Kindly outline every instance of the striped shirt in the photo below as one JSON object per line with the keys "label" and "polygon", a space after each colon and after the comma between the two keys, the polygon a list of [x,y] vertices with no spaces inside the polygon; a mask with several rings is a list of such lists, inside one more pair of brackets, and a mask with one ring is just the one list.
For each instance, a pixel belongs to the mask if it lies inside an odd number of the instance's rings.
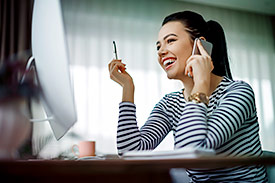
{"label": "striped shirt", "polygon": [[[165,95],[155,106],[145,124],[139,129],[137,125],[135,104],[127,102],[120,103],[119,108],[119,117],[117,135],[117,143],[118,153],[122,154],[127,151],[136,150],[152,150],[158,146],[168,133],[172,130],[174,138],[174,149],[189,147],[201,147],[215,150],[217,155],[223,155],[232,157],[239,156],[258,157],[262,155],[262,151],[259,136],[259,127],[255,104],[255,99],[253,90],[248,84],[242,81],[234,81],[224,77],[216,89],[210,97],[208,106],[202,103],[187,102],[183,94],[183,90]],[[198,169],[188,169],[187,172],[193,182],[267,182],[266,169],[262,166],[254,165],[256,166],[241,166],[230,168],[209,169],[201,171]]]}

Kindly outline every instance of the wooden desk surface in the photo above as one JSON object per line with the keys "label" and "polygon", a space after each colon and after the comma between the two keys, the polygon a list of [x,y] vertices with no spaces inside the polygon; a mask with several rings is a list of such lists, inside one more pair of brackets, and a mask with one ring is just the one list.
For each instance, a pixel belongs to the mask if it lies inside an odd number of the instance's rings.
{"label": "wooden desk surface", "polygon": [[158,160],[128,160],[118,159],[96,160],[77,161],[67,160],[51,160],[13,161],[0,161],[0,172],[1,178],[4,177],[10,180],[21,182],[113,182],[111,183],[120,182],[120,183],[127,182],[132,182],[130,183],[141,182],[143,183],[148,182],[171,182],[169,172],[170,168],[208,168],[229,167],[241,165],[251,165],[260,164],[268,166],[275,166],[275,157],[247,158],[233,158],[211,157],[204,158],[188,159]]}

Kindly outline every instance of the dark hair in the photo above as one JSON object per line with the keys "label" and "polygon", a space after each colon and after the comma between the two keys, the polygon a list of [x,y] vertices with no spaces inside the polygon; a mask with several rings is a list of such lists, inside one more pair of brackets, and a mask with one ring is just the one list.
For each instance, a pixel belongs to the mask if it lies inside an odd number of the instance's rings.
{"label": "dark hair", "polygon": [[227,52],[227,49],[225,37],[223,29],[219,23],[215,21],[211,20],[207,22],[204,19],[200,14],[194,12],[188,11],[184,11],[175,13],[172,14],[167,16],[163,21],[162,26],[167,23],[173,21],[178,21],[182,23],[186,28],[186,30],[190,35],[193,40],[202,36],[206,38],[206,40],[212,43],[213,47],[211,57],[213,62],[214,68],[212,72],[213,73],[219,76],[225,76],[231,79],[232,79],[231,71],[230,70]]}

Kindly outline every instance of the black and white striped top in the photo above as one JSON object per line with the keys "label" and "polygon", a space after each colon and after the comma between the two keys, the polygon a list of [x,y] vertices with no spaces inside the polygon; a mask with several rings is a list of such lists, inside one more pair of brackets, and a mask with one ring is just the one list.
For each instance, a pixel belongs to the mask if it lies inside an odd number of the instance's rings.
{"label": "black and white striped top", "polygon": [[[256,111],[254,94],[252,88],[246,83],[242,81],[232,81],[225,77],[209,98],[210,101],[208,107],[202,103],[187,102],[184,97],[183,91],[174,92],[166,95],[156,104],[144,126],[139,129],[137,125],[135,104],[127,102],[120,103],[119,108],[119,116],[117,136],[117,146],[119,155],[126,151],[137,150],[151,150],[157,147],[159,144],[172,129],[173,132],[175,149],[189,147],[201,147],[215,150],[217,154],[234,157],[235,156],[251,156],[258,157],[262,155],[261,145],[258,132],[259,128]],[[263,166],[252,166],[248,167],[241,166],[233,168],[205,170],[203,171],[191,169],[187,171],[193,182],[200,182],[204,181],[209,182],[267,182],[266,171]]]}

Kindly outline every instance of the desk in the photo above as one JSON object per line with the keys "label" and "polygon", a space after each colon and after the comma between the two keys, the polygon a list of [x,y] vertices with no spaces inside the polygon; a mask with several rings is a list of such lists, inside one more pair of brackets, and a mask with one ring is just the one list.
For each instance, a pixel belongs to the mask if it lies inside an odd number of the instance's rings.
{"label": "desk", "polygon": [[211,157],[206,158],[186,159],[160,160],[130,160],[116,159],[79,161],[63,160],[45,160],[23,161],[0,161],[0,175],[2,180],[6,179],[10,182],[37,182],[41,183],[48,182],[72,182],[76,183],[83,182],[108,182],[117,183],[115,182],[124,183],[142,183],[151,182],[166,183],[171,182],[169,171],[172,168],[206,168],[229,167],[240,165],[249,165],[260,164],[268,166],[275,166],[275,157],[247,158],[233,158]]}

